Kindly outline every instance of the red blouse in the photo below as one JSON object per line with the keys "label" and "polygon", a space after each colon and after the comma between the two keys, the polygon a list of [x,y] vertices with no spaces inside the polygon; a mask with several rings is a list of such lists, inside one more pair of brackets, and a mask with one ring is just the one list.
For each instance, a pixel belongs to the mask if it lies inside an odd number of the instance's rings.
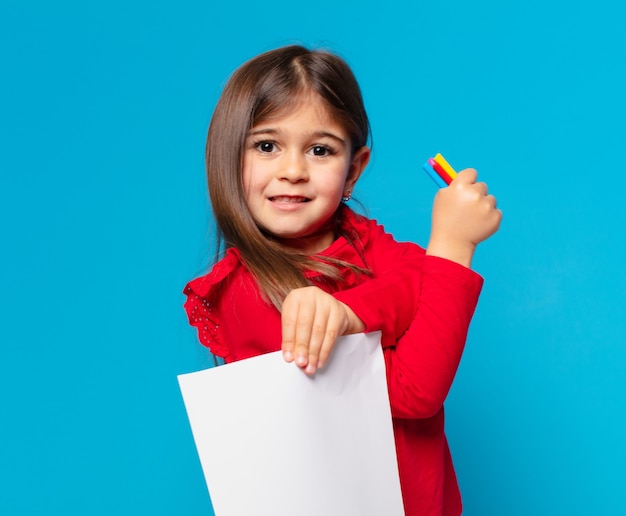
{"label": "red blouse", "polygon": [[[458,516],[461,512],[461,498],[444,431],[443,403],[451,386],[463,351],[468,329],[482,285],[482,278],[469,269],[448,260],[426,255],[423,249],[413,243],[398,243],[378,224],[345,208],[342,216],[344,229],[357,237],[352,243],[342,236],[321,253],[370,270],[372,275],[359,274],[346,267],[342,271],[342,280],[330,283],[314,273],[306,275],[310,281],[350,307],[363,322],[367,332],[381,330],[403,499],[406,516]],[[264,301],[254,279],[242,262],[238,251],[232,247],[209,274],[193,280],[184,289],[187,299],[185,306],[191,326],[197,327],[200,341],[216,355],[230,362],[280,350],[281,342],[280,313],[270,304]]]}

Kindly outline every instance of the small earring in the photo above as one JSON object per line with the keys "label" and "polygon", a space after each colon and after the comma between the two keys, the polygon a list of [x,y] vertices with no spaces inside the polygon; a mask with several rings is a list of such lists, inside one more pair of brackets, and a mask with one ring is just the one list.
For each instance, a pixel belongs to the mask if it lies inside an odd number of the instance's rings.
{"label": "small earring", "polygon": [[343,203],[350,201],[351,197],[351,191],[348,190],[346,194],[342,196],[342,202],[345,202]]}

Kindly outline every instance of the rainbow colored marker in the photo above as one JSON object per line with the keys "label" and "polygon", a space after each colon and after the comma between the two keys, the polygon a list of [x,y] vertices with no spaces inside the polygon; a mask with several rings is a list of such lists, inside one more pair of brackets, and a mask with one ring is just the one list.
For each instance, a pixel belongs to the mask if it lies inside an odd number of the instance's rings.
{"label": "rainbow colored marker", "polygon": [[455,170],[454,170],[440,153],[437,153],[434,158],[429,158],[427,162],[422,167],[439,187],[446,187],[456,178],[457,174]]}

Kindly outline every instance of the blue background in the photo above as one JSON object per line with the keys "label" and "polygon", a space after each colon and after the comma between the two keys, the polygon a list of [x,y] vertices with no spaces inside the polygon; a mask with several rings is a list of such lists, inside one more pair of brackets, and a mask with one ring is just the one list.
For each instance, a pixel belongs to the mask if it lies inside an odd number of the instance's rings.
{"label": "blue background", "polygon": [[489,1],[294,3],[156,1],[58,2],[4,0],[0,9],[0,214],[1,226],[0,385],[2,416],[0,431],[0,514],[211,514],[210,504],[175,375],[211,365],[185,320],[181,290],[186,281],[204,271],[211,257],[212,223],[206,197],[203,163],[204,138],[213,107],[228,75],[245,60],[262,51],[293,42],[331,48],[345,57],[360,80],[374,131],[374,159],[355,192],[368,211],[400,239],[426,244],[434,185],[419,167],[426,158],[441,151],[457,169],[474,166],[497,196],[505,217],[500,232],[479,249],[474,266],[487,280],[457,379],[447,403],[447,426],[468,516],[622,514],[626,464],[624,268],[626,211],[623,185],[626,43],[623,4],[609,0],[497,2]]}

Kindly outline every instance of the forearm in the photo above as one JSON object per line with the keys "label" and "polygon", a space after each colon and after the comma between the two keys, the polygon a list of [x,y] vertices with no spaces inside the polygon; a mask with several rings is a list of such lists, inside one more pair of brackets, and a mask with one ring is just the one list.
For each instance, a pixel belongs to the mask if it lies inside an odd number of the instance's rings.
{"label": "forearm", "polygon": [[429,256],[434,256],[452,261],[470,269],[476,247],[473,243],[467,242],[452,241],[445,238],[439,238],[435,235],[432,235],[425,253]]}
{"label": "forearm", "polygon": [[419,300],[414,319],[408,329],[397,341],[396,345],[384,349],[391,407],[394,417],[407,418],[425,418],[436,414],[440,409],[450,389],[462,355],[469,327],[482,285],[482,278],[468,269],[437,257],[432,256],[425,259]]}

